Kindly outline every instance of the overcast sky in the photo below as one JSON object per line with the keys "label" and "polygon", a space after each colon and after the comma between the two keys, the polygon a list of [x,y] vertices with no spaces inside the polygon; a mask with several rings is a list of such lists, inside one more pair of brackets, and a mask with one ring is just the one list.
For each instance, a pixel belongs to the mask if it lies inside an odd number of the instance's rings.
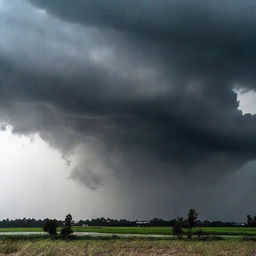
{"label": "overcast sky", "polygon": [[256,214],[256,171],[256,93],[256,3],[252,0],[192,0],[111,0],[107,1],[99,0],[0,0],[0,175],[0,201],[1,207],[0,218],[33,217],[40,218],[51,217],[62,218],[70,212],[75,219],[101,217],[150,219],[154,217],[171,218],[184,215],[191,206],[199,211],[201,219],[245,220],[247,214]]}

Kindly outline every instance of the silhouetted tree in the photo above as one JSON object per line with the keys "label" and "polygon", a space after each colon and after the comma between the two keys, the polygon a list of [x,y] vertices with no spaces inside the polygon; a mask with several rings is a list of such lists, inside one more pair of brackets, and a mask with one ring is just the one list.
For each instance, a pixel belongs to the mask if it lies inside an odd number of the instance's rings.
{"label": "silhouetted tree", "polygon": [[69,215],[66,215],[65,220],[65,226],[70,226],[71,228],[72,223],[71,225],[72,221],[72,217],[71,214],[67,214]]}
{"label": "silhouetted tree", "polygon": [[63,228],[62,228],[60,233],[63,238],[69,238],[70,234],[74,233],[73,232],[71,225],[72,227],[72,218],[71,214],[68,214],[65,219],[64,226]]}
{"label": "silhouetted tree", "polygon": [[56,235],[57,233],[57,220],[47,220],[43,226],[44,227],[42,227],[44,231],[48,233],[52,236]]}
{"label": "silhouetted tree", "polygon": [[256,224],[256,216],[253,217],[252,226],[254,226],[255,228]]}
{"label": "silhouetted tree", "polygon": [[188,218],[187,220],[188,224],[188,228],[190,229],[187,234],[189,239],[193,238],[192,237],[192,228],[195,226],[198,215],[198,214],[194,209],[190,209],[188,214]]}
{"label": "silhouetted tree", "polygon": [[249,215],[247,215],[247,224],[248,226],[252,226],[253,221],[251,216]]}
{"label": "silhouetted tree", "polygon": [[198,215],[198,214],[194,209],[190,209],[188,215],[188,226],[189,228],[193,228],[195,225]]}

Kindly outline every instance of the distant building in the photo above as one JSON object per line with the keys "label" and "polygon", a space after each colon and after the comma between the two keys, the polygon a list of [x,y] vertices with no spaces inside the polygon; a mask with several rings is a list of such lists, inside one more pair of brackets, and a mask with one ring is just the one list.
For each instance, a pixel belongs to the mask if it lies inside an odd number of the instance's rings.
{"label": "distant building", "polygon": [[145,227],[149,226],[150,222],[148,221],[136,221],[136,225],[139,227]]}
{"label": "distant building", "polygon": [[233,223],[233,226],[245,226],[245,224],[243,223]]}

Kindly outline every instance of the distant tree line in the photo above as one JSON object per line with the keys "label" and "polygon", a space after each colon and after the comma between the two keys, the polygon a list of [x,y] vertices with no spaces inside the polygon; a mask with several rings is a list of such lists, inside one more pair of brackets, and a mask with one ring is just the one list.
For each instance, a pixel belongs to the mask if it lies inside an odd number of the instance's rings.
{"label": "distant tree line", "polygon": [[[0,220],[0,226],[1,228],[14,227],[42,227],[49,219],[47,218],[42,220],[42,219],[27,218],[17,219],[11,220],[7,218],[8,219]],[[64,221],[56,220],[54,221],[56,221],[58,226],[59,226],[63,225]]]}
{"label": "distant tree line", "polygon": [[[101,218],[94,218],[90,220],[89,219],[85,220],[81,220],[77,222],[72,221],[72,225],[79,226],[125,226],[129,227],[138,226],[138,220],[133,221],[125,219],[121,219],[117,220],[118,219],[105,218]],[[39,220],[32,218],[25,218],[21,219],[10,220],[8,219],[0,220],[0,228],[15,227],[42,227],[49,220],[48,218],[44,219],[39,219]],[[144,225],[153,227],[160,226],[165,226],[167,227],[174,226],[177,222],[182,223],[183,226],[186,225],[187,220],[182,218],[178,218],[169,220],[165,220],[160,218],[154,218],[148,222]],[[229,227],[236,226],[235,222],[211,221],[206,220],[204,221],[196,220],[195,223],[196,226],[201,227],[207,226],[208,227]],[[247,226],[256,226],[256,217],[251,218],[249,214],[247,217]],[[54,219],[59,227],[65,225],[65,221]]]}
{"label": "distant tree line", "polygon": [[[88,220],[81,220],[76,224],[80,226],[86,225],[91,226],[138,226],[138,220],[132,221],[124,219],[117,220],[115,219],[105,218],[101,217],[103,218],[99,218]],[[148,226],[156,227],[159,226],[163,227],[165,226],[167,227],[174,226],[177,221],[181,222],[186,223],[186,219],[182,218],[178,218],[169,220],[165,220],[160,218],[153,218],[152,220],[148,221]],[[202,227],[205,226],[221,227],[224,226],[234,226],[237,224],[234,222],[212,221],[204,220],[206,221],[204,221],[196,220],[196,226]]]}

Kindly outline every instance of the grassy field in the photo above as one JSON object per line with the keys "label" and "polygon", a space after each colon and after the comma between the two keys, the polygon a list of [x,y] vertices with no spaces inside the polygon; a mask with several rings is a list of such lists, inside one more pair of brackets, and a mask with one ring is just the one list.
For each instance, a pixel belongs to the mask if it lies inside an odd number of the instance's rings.
{"label": "grassy field", "polygon": [[[107,233],[128,234],[152,234],[167,235],[171,234],[171,228],[169,227],[74,227],[74,231],[79,232],[90,232]],[[195,232],[200,229],[201,229],[206,232],[217,235],[256,235],[256,228],[246,227],[204,227],[202,228],[194,228],[193,231]]]}
{"label": "grassy field", "polygon": [[[73,227],[74,232],[92,232],[105,233],[128,234],[152,234],[167,235],[171,234],[171,227]],[[251,235],[256,235],[256,228],[248,227],[204,227],[202,228],[194,228],[193,230],[194,232],[200,229],[206,232],[216,235],[238,235],[242,236]],[[3,232],[42,232],[42,228],[0,228],[0,233]]]}
{"label": "grassy field", "polygon": [[3,232],[43,232],[42,228],[0,228],[0,233]]}
{"label": "grassy field", "polygon": [[247,241],[234,241],[230,240],[224,241],[210,241],[206,242],[194,241],[156,240],[134,239],[114,239],[102,240],[96,239],[72,241],[67,242],[59,240],[51,240],[46,239],[33,241],[25,240],[8,240],[0,242],[0,255],[25,256],[73,256],[112,256],[123,256],[127,255],[132,256],[158,256],[163,255],[176,256],[225,256],[251,256],[256,255],[256,243]]}

